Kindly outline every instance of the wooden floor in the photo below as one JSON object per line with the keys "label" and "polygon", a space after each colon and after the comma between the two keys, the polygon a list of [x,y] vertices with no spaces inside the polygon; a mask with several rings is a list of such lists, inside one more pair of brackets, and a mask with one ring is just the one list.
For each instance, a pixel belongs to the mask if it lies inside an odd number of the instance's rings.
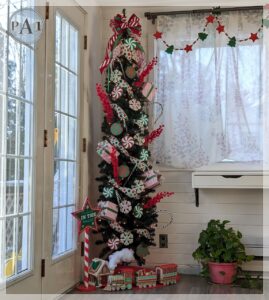
{"label": "wooden floor", "polygon": [[[200,276],[190,275],[181,275],[180,281],[175,285],[165,287],[161,288],[143,289],[137,289],[128,291],[114,292],[112,294],[249,294],[247,295],[254,294],[261,294],[264,292],[260,290],[247,289],[236,286],[217,285],[209,283],[206,279]],[[107,292],[99,289],[95,292],[90,294],[109,294],[112,292]],[[79,294],[78,290],[74,290],[70,293],[75,294]]]}

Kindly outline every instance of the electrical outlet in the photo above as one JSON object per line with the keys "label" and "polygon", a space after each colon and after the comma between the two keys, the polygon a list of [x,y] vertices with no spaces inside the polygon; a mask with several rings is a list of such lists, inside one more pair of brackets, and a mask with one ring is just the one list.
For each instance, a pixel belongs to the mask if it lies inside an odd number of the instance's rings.
{"label": "electrical outlet", "polygon": [[168,235],[166,234],[159,234],[159,248],[168,248]]}

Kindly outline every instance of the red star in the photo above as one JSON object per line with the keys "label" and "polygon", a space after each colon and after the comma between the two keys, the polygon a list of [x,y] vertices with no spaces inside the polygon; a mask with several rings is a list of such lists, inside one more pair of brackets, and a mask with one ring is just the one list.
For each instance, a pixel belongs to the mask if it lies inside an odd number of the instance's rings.
{"label": "red star", "polygon": [[157,31],[156,30],[155,34],[152,35],[154,36],[156,40],[159,39],[163,38],[162,37],[162,34],[164,33]]}
{"label": "red star", "polygon": [[208,24],[209,23],[214,23],[215,19],[215,16],[211,15],[210,15],[206,18]]}
{"label": "red star", "polygon": [[91,204],[88,197],[87,197],[84,202],[82,209],[74,212],[72,212],[72,214],[78,221],[78,231],[80,235],[84,230],[89,230],[91,229],[96,231],[97,229],[97,222],[98,212],[101,210],[98,208],[92,208]]}
{"label": "red star", "polygon": [[219,34],[223,32],[224,32],[224,27],[225,29],[224,25],[219,24],[219,25],[216,29],[219,33]]}
{"label": "red star", "polygon": [[192,45],[186,45],[184,49],[187,53],[193,50],[192,47]]}
{"label": "red star", "polygon": [[255,34],[251,33],[251,36],[248,38],[254,42],[259,39],[258,37],[258,33],[253,33]]}

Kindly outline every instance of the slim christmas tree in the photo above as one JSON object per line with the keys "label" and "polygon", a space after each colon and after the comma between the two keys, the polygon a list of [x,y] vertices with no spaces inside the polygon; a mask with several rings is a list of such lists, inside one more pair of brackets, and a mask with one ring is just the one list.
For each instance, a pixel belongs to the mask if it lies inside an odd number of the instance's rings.
{"label": "slim christmas tree", "polygon": [[100,181],[99,189],[101,196],[97,202],[101,210],[101,219],[99,219],[99,231],[103,238],[96,243],[105,245],[100,255],[101,258],[107,258],[111,254],[126,248],[132,250],[136,261],[140,265],[145,263],[144,257],[149,253],[148,247],[154,244],[155,227],[157,222],[157,216],[156,203],[165,196],[169,196],[169,193],[160,193],[151,199],[149,195],[159,183],[160,175],[152,169],[150,162],[150,154],[148,146],[162,132],[163,126],[150,133],[148,129],[149,118],[147,112],[147,107],[153,100],[155,89],[151,83],[144,82],[147,76],[157,62],[155,58],[148,64],[145,63],[144,51],[138,39],[141,35],[141,26],[138,17],[133,14],[128,21],[124,12],[112,18],[110,25],[115,33],[109,40],[104,61],[100,68],[101,73],[106,72],[106,79],[104,88],[98,83],[96,89],[105,113],[102,129],[104,135],[103,139],[98,145],[97,152],[103,159],[99,166],[101,176],[96,179]]}

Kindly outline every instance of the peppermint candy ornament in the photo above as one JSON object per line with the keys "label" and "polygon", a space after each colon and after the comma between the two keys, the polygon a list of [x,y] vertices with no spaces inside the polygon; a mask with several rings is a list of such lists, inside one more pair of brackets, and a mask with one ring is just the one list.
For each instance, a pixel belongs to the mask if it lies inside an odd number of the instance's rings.
{"label": "peppermint candy ornament", "polygon": [[129,101],[129,106],[132,110],[137,111],[141,109],[141,104],[138,100],[134,99],[133,99]]}
{"label": "peppermint candy ornament", "polygon": [[148,124],[148,120],[149,122],[148,116],[146,114],[142,114],[139,120],[138,121],[139,125],[140,123],[142,128],[142,126],[147,126]]}
{"label": "peppermint candy ornament", "polygon": [[111,238],[113,239],[109,239],[108,242],[108,247],[112,250],[117,250],[118,248],[118,246],[120,242],[119,238]]}
{"label": "peppermint candy ornament", "polygon": [[121,202],[120,205],[120,211],[125,214],[127,214],[132,210],[132,206],[130,201],[126,200],[125,200]]}
{"label": "peppermint candy ornament", "polygon": [[129,38],[125,40],[125,43],[128,49],[130,49],[132,51],[136,48],[137,44],[137,43],[133,38]]}
{"label": "peppermint candy ornament", "polygon": [[131,136],[127,135],[126,136],[122,138],[122,142],[123,146],[125,149],[129,149],[133,147],[134,145],[134,140]]}
{"label": "peppermint candy ornament", "polygon": [[119,99],[122,95],[123,93],[123,89],[121,87],[117,86],[115,86],[112,92],[112,99],[115,100]]}
{"label": "peppermint candy ornament", "polygon": [[134,211],[133,213],[136,218],[140,219],[142,217],[143,213],[143,209],[139,204],[134,207]]}
{"label": "peppermint candy ornament", "polygon": [[143,161],[147,161],[149,157],[149,152],[147,150],[143,149],[142,150],[140,154],[140,159]]}
{"label": "peppermint candy ornament", "polygon": [[107,198],[111,198],[113,197],[114,189],[113,187],[109,188],[110,187],[104,187],[103,192],[104,197]]}
{"label": "peppermint candy ornament", "polygon": [[120,239],[121,243],[125,245],[126,246],[127,246],[133,243],[133,235],[130,231],[126,231],[122,233],[120,237]]}

